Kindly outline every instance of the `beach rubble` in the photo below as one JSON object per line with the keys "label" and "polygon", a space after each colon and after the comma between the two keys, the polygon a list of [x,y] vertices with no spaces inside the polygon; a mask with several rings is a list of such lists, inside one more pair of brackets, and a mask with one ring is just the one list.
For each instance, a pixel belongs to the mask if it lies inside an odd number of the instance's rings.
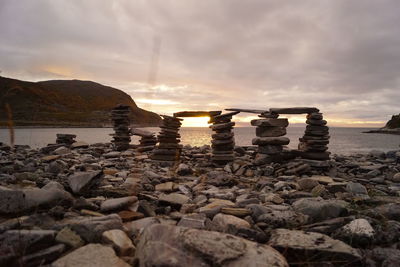
{"label": "beach rubble", "polygon": [[[163,132],[158,136],[160,143],[155,151],[142,151],[137,148],[128,148],[121,153],[110,143],[100,143],[72,148],[65,144],[37,149],[17,145],[12,148],[4,144],[0,144],[0,266],[267,266],[397,266],[400,256],[400,151],[381,152],[375,151],[366,154],[332,155],[324,161],[325,168],[313,167],[314,161],[298,157],[278,162],[258,161],[259,145],[283,146],[289,141],[279,136],[259,136],[253,142],[255,146],[237,147],[231,151],[235,158],[221,165],[213,161],[213,148],[207,145],[201,147],[181,146],[176,142],[180,122],[177,118],[165,117]],[[285,120],[264,117],[252,123],[257,127],[285,127]],[[219,125],[228,123],[229,118],[222,115],[213,126],[225,130],[213,140],[234,140],[227,129]],[[164,160],[151,160],[156,156]],[[180,160],[175,162],[178,151]],[[142,132],[142,136],[153,136]]]}

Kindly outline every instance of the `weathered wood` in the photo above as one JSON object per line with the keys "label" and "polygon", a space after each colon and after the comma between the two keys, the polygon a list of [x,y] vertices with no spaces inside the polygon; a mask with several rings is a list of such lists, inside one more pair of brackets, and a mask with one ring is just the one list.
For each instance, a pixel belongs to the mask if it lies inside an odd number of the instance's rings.
{"label": "weathered wood", "polygon": [[290,108],[271,108],[268,110],[272,113],[281,114],[307,114],[320,112],[318,111],[320,110],[314,107],[292,107]]}
{"label": "weathered wood", "polygon": [[223,112],[221,111],[180,111],[182,112],[177,112],[172,115],[175,117],[210,117],[214,116],[219,115]]}
{"label": "weathered wood", "polygon": [[251,113],[260,114],[266,112],[268,112],[268,110],[264,110],[248,109],[242,109],[234,108],[231,108],[227,109],[224,110],[228,111],[235,111],[242,112]]}

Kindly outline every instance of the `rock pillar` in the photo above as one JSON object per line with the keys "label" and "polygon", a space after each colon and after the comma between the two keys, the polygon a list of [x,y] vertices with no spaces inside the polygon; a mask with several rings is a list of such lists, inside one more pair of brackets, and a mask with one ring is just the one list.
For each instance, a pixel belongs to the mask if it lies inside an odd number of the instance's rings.
{"label": "rock pillar", "polygon": [[111,142],[112,142],[116,150],[120,151],[127,150],[131,141],[129,128],[130,120],[129,116],[131,111],[130,106],[124,105],[119,105],[111,111],[111,117],[113,124],[113,128],[115,133],[110,135],[114,138]]}
{"label": "rock pillar", "polygon": [[252,126],[256,126],[256,134],[257,138],[252,139],[252,145],[258,145],[257,156],[258,159],[264,162],[274,162],[281,161],[282,157],[283,145],[289,144],[290,140],[282,136],[286,135],[286,129],[288,125],[288,118],[278,118],[279,114],[266,114],[260,115],[261,119],[252,120],[251,123]]}
{"label": "rock pillar", "polygon": [[323,113],[310,113],[307,115],[306,128],[304,136],[300,138],[299,149],[301,152],[301,157],[306,159],[317,160],[329,160],[330,156],[330,152],[327,151],[328,149],[327,145],[329,144],[329,128],[327,125],[326,127],[327,121],[323,119]]}
{"label": "rock pillar", "polygon": [[179,131],[181,124],[182,119],[165,115],[162,115],[163,121],[162,126],[160,126],[161,130],[157,137],[159,143],[153,152],[151,157],[153,160],[164,161],[175,161],[179,160],[182,148],[180,144],[180,136]]}
{"label": "rock pillar", "polygon": [[214,163],[219,164],[225,164],[235,159],[234,152],[235,143],[234,138],[234,134],[232,130],[235,124],[236,123],[231,121],[233,115],[234,115],[240,112],[232,112],[224,114],[220,115],[212,116],[211,115],[209,123],[211,123],[214,125],[208,126],[215,132],[212,136],[212,154],[211,159]]}

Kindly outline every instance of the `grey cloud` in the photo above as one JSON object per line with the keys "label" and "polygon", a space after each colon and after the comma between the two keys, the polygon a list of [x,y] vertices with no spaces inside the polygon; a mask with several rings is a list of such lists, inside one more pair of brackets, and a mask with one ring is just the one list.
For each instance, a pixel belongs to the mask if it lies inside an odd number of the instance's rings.
{"label": "grey cloud", "polygon": [[[371,0],[316,0],[294,1],[252,0],[198,1],[194,0],[178,1],[155,0],[151,1],[103,1],[1,0],[0,5],[0,59],[0,67],[5,75],[36,80],[52,78],[58,78],[60,74],[48,72],[42,66],[62,66],[72,70],[71,78],[90,79],[124,89],[137,99],[150,97],[184,103],[176,107],[207,108],[209,103],[218,103],[223,107],[243,107],[266,108],[274,106],[316,105],[329,115],[348,118],[371,120],[385,120],[390,114],[399,112],[397,103],[400,99],[399,81],[400,57],[400,7],[396,0],[375,1]],[[153,40],[158,35],[162,41],[157,83],[173,86],[189,86],[172,92],[148,91],[139,86],[128,86],[135,83],[142,84],[147,83],[153,46]]]}

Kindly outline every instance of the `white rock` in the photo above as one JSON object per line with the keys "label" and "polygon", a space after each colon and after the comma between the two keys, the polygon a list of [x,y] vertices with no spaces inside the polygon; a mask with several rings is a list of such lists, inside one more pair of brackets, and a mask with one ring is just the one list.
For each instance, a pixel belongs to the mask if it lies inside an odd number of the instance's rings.
{"label": "white rock", "polygon": [[111,230],[103,232],[102,237],[103,235],[103,240],[107,243],[111,243],[116,251],[117,251],[119,256],[133,256],[134,252],[135,252],[135,248],[131,240],[126,234],[126,233],[121,230],[117,229],[113,229],[115,230]]}

